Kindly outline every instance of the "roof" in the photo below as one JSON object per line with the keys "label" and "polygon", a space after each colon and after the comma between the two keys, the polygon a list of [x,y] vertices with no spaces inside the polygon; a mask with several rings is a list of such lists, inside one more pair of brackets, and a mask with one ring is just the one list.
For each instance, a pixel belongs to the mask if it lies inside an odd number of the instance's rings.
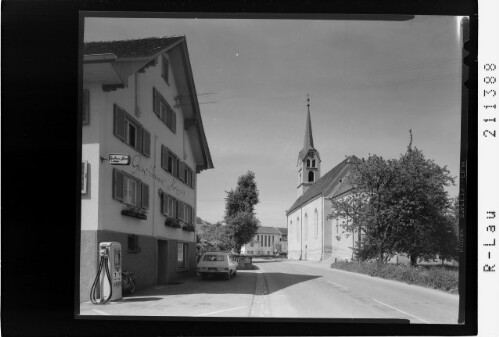
{"label": "roof", "polygon": [[280,227],[276,228],[281,232],[282,235],[287,235],[288,233],[288,229],[286,228],[278,228]]}
{"label": "roof", "polygon": [[[183,87],[182,91],[190,102],[189,108],[184,111],[192,111],[192,116],[188,117],[193,121],[194,128],[189,128],[188,132],[193,134],[196,138],[200,151],[193,154],[197,158],[196,172],[198,173],[205,169],[209,169],[214,167],[203,126],[189,55],[185,36],[172,36],[168,37],[153,37],[138,39],[111,41],[86,42],[83,47],[84,61],[86,68],[94,66],[93,62],[107,63],[111,63],[118,76],[121,78],[121,82],[126,82],[129,76],[143,67],[148,65],[153,60],[161,54],[168,50],[176,50],[175,54],[180,56],[176,58],[180,60],[179,69],[185,73],[186,81],[183,81],[181,86],[177,82],[177,90]],[[115,59],[111,59],[114,54]]]}
{"label": "roof", "polygon": [[304,140],[304,144],[302,149],[299,153],[299,160],[303,160],[306,155],[311,151],[315,152],[318,157],[318,153],[317,151],[314,147],[313,140],[312,129],[309,104],[307,106],[308,108],[306,124],[305,135]]}
{"label": "roof", "polygon": [[84,43],[83,52],[84,55],[99,54],[106,54],[111,53],[115,55],[119,58],[126,58],[149,57],[160,53],[164,50],[185,39],[183,36],[173,36],[171,37],[154,37],[139,39],[112,41],[108,41],[90,42]]}
{"label": "roof", "polygon": [[260,226],[258,229],[257,234],[281,234],[281,233],[278,228],[274,227],[272,227]]}
{"label": "roof", "polygon": [[334,183],[339,182],[341,174],[344,170],[344,169],[348,164],[350,160],[354,160],[359,158],[353,156],[349,156],[324,175],[307,189],[303,195],[298,198],[288,210],[286,214],[290,213],[316,197],[320,195],[327,196],[331,194],[338,185]]}

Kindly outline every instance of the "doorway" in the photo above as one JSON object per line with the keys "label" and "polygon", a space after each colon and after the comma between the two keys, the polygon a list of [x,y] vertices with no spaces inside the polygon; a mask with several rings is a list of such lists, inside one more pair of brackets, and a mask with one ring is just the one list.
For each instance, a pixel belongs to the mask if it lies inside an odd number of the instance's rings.
{"label": "doorway", "polygon": [[157,250],[158,255],[157,262],[157,285],[162,285],[167,284],[167,272],[168,250],[168,241],[166,240],[158,240],[157,242],[158,252]]}

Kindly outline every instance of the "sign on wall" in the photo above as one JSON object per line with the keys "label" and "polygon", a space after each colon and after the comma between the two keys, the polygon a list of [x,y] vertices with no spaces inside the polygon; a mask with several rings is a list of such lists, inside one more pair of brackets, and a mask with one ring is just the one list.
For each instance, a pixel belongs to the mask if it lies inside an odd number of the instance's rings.
{"label": "sign on wall", "polygon": [[109,163],[112,165],[129,165],[130,163],[130,156],[126,154],[109,154]]}

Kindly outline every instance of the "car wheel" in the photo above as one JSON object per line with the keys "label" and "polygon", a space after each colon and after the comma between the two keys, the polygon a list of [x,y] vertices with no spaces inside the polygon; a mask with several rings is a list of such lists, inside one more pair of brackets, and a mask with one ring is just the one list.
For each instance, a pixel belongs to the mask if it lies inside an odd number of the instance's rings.
{"label": "car wheel", "polygon": [[237,274],[237,270],[234,270],[233,276],[235,277]]}

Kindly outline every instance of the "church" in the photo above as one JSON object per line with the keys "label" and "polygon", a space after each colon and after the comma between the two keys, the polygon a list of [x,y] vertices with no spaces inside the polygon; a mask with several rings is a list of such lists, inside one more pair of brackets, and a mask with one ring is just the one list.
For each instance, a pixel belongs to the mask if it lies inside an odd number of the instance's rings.
{"label": "church", "polygon": [[342,222],[353,220],[349,219],[327,219],[331,211],[331,201],[348,195],[351,189],[346,179],[351,172],[350,161],[359,159],[354,156],[349,156],[326,173],[321,176],[321,159],[318,151],[314,146],[311,120],[309,99],[307,99],[307,114],[304,143],[302,148],[298,155],[297,168],[298,183],[297,188],[298,195],[296,200],[286,212],[288,231],[288,258],[294,260],[311,260],[320,261],[324,260],[343,261],[353,259],[353,248],[358,246],[358,232],[345,233],[341,226]]}

